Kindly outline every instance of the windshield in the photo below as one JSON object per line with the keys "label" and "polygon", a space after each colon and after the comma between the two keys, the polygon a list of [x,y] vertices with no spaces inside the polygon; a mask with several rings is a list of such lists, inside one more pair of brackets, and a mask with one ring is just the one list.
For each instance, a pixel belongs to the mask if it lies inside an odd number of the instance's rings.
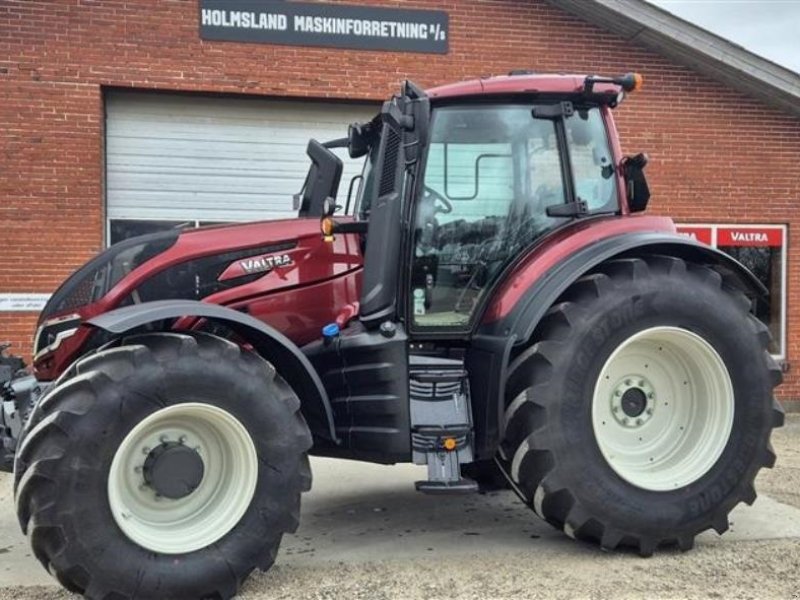
{"label": "windshield", "polygon": [[[442,107],[433,111],[431,136],[423,180],[424,190],[416,206],[411,301],[414,325],[426,327],[462,327],[469,323],[484,293],[497,278],[504,267],[537,238],[567,219],[547,216],[547,208],[567,201],[563,161],[567,159],[559,144],[555,120],[534,118],[531,104]],[[602,117],[597,109],[580,110],[565,120],[565,135],[570,144],[580,145],[570,155],[580,166],[582,180],[576,183],[577,192],[594,210],[607,206],[614,193],[613,173]]]}

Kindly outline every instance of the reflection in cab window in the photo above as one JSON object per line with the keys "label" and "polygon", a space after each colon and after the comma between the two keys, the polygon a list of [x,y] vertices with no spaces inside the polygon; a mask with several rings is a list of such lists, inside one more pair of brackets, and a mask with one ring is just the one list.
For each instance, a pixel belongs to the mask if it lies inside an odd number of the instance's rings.
{"label": "reflection in cab window", "polygon": [[478,303],[504,267],[535,239],[565,219],[546,216],[547,207],[566,202],[559,149],[554,121],[534,118],[531,105],[474,106],[435,109],[431,127],[431,139],[423,180],[424,192],[416,209],[413,265],[410,301],[415,327],[462,327],[468,325]]}

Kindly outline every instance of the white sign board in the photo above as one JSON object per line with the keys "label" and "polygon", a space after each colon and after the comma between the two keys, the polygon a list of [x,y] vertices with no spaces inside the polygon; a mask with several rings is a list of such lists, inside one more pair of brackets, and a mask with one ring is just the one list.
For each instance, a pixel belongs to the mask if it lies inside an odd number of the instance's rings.
{"label": "white sign board", "polygon": [[41,293],[0,293],[0,312],[15,312],[19,311],[34,312],[39,312],[43,309],[51,294]]}

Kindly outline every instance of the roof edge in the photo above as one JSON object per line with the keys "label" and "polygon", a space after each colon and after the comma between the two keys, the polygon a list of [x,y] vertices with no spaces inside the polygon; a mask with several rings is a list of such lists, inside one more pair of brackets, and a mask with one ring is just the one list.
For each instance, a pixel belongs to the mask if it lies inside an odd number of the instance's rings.
{"label": "roof edge", "polygon": [[800,117],[800,74],[781,66],[742,47],[643,0],[545,0],[550,4],[619,35],[629,41],[638,43],[686,66],[794,116]]}

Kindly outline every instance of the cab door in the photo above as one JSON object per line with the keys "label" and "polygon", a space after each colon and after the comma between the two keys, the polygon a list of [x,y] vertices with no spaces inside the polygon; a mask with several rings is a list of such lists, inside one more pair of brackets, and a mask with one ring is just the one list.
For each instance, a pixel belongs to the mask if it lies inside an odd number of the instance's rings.
{"label": "cab door", "polygon": [[490,105],[478,104],[436,107],[432,113],[429,142],[412,221],[410,252],[411,273],[406,302],[411,333],[426,334],[469,333],[482,313],[489,292],[506,268],[542,237],[574,218],[619,212],[614,161],[600,107],[572,107],[571,103],[544,105],[513,103]]}
{"label": "cab door", "polygon": [[417,332],[466,332],[470,330],[491,287],[506,266],[535,240],[562,223],[566,218],[548,216],[548,207],[565,203],[569,197],[566,175],[569,163],[562,151],[563,126],[557,120],[534,118],[531,104],[482,105],[444,106],[433,111],[429,145],[412,223],[411,272],[408,306],[411,330]]}

